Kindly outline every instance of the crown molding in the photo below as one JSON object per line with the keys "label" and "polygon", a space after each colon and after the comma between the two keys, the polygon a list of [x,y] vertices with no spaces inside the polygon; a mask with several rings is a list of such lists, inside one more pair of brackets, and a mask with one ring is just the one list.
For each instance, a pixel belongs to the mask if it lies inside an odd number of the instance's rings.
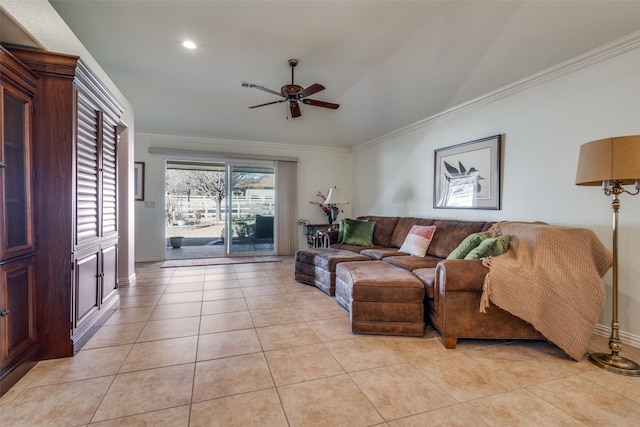
{"label": "crown molding", "polygon": [[[234,148],[244,148],[253,149],[260,148],[270,152],[277,150],[281,150],[284,152],[298,151],[331,152],[342,154],[348,154],[352,151],[348,148],[331,147],[317,146],[311,146],[291,144],[253,141],[196,137],[136,132],[137,136],[148,138],[153,142],[167,142],[169,143],[182,142],[197,144],[202,144],[210,147],[218,145],[231,146]],[[226,152],[226,150],[221,151]]]}
{"label": "crown molding", "polygon": [[149,154],[173,155],[202,157],[203,156],[212,157],[218,157],[234,159],[256,160],[281,161],[298,162],[298,157],[283,156],[242,153],[235,153],[223,151],[201,150],[151,146],[147,148]]}
{"label": "crown molding", "polygon": [[513,95],[558,78],[638,48],[640,48],[640,30],[619,39],[542,71],[529,76],[493,91],[419,121],[356,146],[352,148],[352,152],[360,151],[383,142],[432,125],[440,119],[474,109]]}

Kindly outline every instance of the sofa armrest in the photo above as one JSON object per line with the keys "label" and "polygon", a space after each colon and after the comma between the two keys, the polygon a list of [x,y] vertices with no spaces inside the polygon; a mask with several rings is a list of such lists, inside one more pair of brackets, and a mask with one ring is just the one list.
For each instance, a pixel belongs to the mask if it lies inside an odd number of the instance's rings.
{"label": "sofa armrest", "polygon": [[450,292],[476,292],[481,293],[485,276],[490,270],[483,266],[481,260],[443,260],[436,265],[436,281],[435,288],[439,293]]}

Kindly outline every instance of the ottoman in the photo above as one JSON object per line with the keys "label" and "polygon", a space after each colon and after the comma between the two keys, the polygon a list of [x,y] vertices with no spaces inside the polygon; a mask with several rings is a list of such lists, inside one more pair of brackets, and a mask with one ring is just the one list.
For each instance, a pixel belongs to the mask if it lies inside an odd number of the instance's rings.
{"label": "ottoman", "polygon": [[328,248],[297,250],[295,257],[295,280],[304,283],[316,286],[324,292],[331,296],[335,295],[335,282],[336,266],[341,262],[369,261],[370,258],[348,250],[344,250]]}
{"label": "ottoman", "polygon": [[349,312],[352,333],[381,334],[411,336],[423,336],[425,328],[424,317],[424,304],[425,290],[422,281],[409,271],[394,266],[383,261],[368,261],[364,262],[345,262],[338,265],[336,271],[336,301]]}

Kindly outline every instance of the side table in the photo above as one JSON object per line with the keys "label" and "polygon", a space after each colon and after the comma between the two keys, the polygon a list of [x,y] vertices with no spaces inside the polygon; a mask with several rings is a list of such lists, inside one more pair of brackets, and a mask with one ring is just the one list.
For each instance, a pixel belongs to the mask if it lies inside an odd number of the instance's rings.
{"label": "side table", "polygon": [[303,226],[303,232],[307,239],[308,246],[311,248],[324,247],[329,247],[329,238],[326,234],[327,231],[337,230],[337,225],[329,224],[311,224],[309,220],[303,219],[299,219],[298,224]]}

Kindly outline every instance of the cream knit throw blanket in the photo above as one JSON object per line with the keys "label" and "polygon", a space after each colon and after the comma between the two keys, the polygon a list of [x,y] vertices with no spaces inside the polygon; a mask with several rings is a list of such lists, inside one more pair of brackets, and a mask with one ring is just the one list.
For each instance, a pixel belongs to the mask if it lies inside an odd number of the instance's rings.
{"label": "cream knit throw blanket", "polygon": [[502,222],[496,224],[502,234],[511,234],[510,248],[505,254],[485,260],[485,266],[491,268],[485,279],[480,311],[484,313],[490,302],[530,323],[549,340],[562,349],[575,360],[582,359],[605,300],[605,292],[602,278],[612,265],[612,255],[591,230],[575,228],[552,226],[542,223]]}

